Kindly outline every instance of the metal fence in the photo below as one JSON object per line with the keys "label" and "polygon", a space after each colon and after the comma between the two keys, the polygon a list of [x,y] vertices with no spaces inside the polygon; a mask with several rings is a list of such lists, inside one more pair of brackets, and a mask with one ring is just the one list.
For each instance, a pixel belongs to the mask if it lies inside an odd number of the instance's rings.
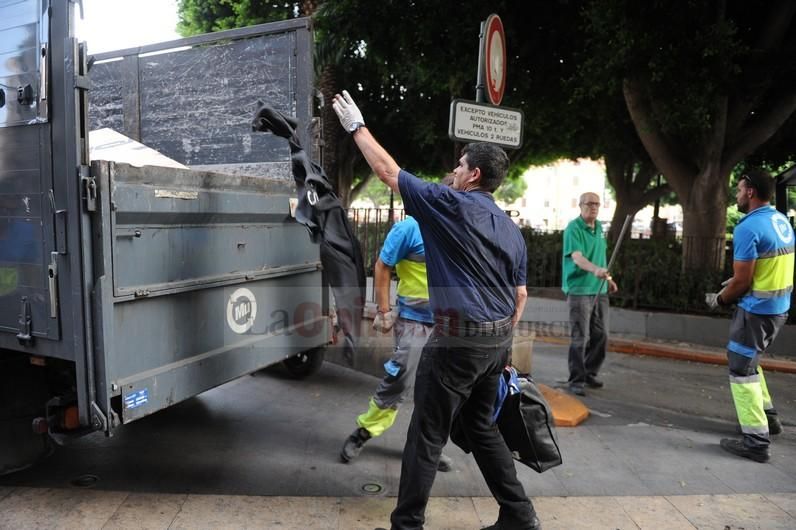
{"label": "metal fence", "polygon": [[[694,242],[675,238],[655,239],[634,237],[625,241],[616,261],[613,274],[620,286],[620,291],[611,297],[614,305],[628,308],[695,313],[708,313],[704,300],[704,293],[719,290],[721,281],[732,276],[732,240],[701,241],[700,246],[724,245],[724,258],[722,266],[709,268],[711,272],[695,273],[682,270],[682,259],[684,248]],[[558,291],[562,284],[562,253],[563,237],[561,231],[545,231],[523,227],[522,231],[528,251],[527,268],[527,286]],[[367,275],[371,276],[383,242],[392,225],[406,217],[404,210],[399,208],[367,208],[348,210],[355,233],[361,244]],[[796,306],[791,315],[791,323],[796,319]]]}
{"label": "metal fence", "polygon": [[[365,265],[366,276],[372,276],[374,266],[386,236],[393,224],[405,219],[407,215],[403,208],[350,208],[348,214],[354,233],[360,243]],[[520,214],[515,210],[507,210],[506,213],[511,217],[516,217]]]}
{"label": "metal fence", "polygon": [[406,212],[401,208],[353,208],[348,210],[348,214],[355,235],[359,241],[362,251],[365,267],[366,276],[373,276],[373,269],[386,236],[393,224],[406,218]]}

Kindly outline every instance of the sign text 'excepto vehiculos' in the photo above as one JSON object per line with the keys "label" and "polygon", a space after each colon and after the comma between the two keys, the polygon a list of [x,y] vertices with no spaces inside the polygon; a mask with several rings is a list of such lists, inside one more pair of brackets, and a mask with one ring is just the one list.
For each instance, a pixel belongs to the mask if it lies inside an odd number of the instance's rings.
{"label": "sign text 'excepto vehiculos'", "polygon": [[451,105],[451,111],[449,125],[449,135],[452,139],[465,142],[483,141],[498,144],[510,148],[518,148],[522,145],[523,115],[521,110],[504,107],[500,107],[463,100],[454,100]]}

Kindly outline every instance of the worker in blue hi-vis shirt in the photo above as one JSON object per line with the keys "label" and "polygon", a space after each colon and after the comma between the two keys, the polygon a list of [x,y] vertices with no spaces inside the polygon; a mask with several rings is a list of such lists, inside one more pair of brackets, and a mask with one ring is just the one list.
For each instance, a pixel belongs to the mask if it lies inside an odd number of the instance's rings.
{"label": "worker in blue hi-vis shirt", "polygon": [[[412,389],[421,352],[427,340],[434,322],[433,314],[430,308],[424,245],[417,221],[410,216],[394,225],[388,234],[375,266],[374,283],[377,305],[377,314],[374,320],[374,329],[383,333],[393,332],[395,343],[393,354],[384,366],[386,373],[370,400],[368,410],[357,417],[358,428],[347,438],[341,452],[342,461],[348,462],[357,457],[368,440],[382,434],[394,424],[400,404]],[[399,280],[397,288],[397,307],[395,311],[390,306],[391,273],[394,268]],[[442,454],[437,469],[448,472],[452,466],[452,459]]]}
{"label": "worker in blue hi-vis shirt", "polygon": [[727,346],[730,386],[743,438],[742,440],[722,439],[719,445],[728,452],[762,463],[770,459],[770,435],[781,433],[782,426],[767,387],[762,369],[759,365],[759,357],[773,341],[786,320],[791,301],[794,273],[794,232],[787,218],[770,205],[774,184],[769,174],[761,170],[753,170],[743,175],[738,182],[736,197],[739,211],[746,214],[735,228],[733,235],[733,276],[719,293],[706,293],[706,302],[712,309],[737,303],[731,324],[729,341]]}

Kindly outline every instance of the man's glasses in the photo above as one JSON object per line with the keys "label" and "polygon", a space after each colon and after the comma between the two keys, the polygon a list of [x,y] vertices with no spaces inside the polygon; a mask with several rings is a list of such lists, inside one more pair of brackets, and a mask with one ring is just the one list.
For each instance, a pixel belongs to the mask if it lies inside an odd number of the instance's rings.
{"label": "man's glasses", "polygon": [[581,203],[580,202],[581,206],[594,207],[600,207],[601,203],[599,202],[583,202],[585,203]]}

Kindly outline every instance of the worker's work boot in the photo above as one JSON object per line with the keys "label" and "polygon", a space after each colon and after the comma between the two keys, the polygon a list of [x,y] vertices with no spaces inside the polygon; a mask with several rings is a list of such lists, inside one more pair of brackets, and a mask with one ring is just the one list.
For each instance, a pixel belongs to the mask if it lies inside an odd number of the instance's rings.
{"label": "worker's work boot", "polygon": [[[781,422],[778,417],[777,413],[770,414],[766,411],[766,416],[770,435],[778,435],[782,433],[783,427]],[[736,432],[740,434],[744,434],[739,424],[736,428]]]}
{"label": "worker's work boot", "polygon": [[769,434],[772,435],[780,435],[783,429],[782,424],[778,417],[777,413],[770,414],[766,411],[766,417],[768,422]]}
{"label": "worker's work boot", "polygon": [[343,462],[348,463],[359,455],[364,445],[371,437],[370,433],[366,429],[359,427],[346,439],[340,455]]}
{"label": "worker's work boot", "polygon": [[729,439],[720,439],[720,444],[721,448],[728,452],[760,463],[764,463],[770,461],[770,452],[768,447],[756,448],[747,447],[743,442],[743,440]]}

